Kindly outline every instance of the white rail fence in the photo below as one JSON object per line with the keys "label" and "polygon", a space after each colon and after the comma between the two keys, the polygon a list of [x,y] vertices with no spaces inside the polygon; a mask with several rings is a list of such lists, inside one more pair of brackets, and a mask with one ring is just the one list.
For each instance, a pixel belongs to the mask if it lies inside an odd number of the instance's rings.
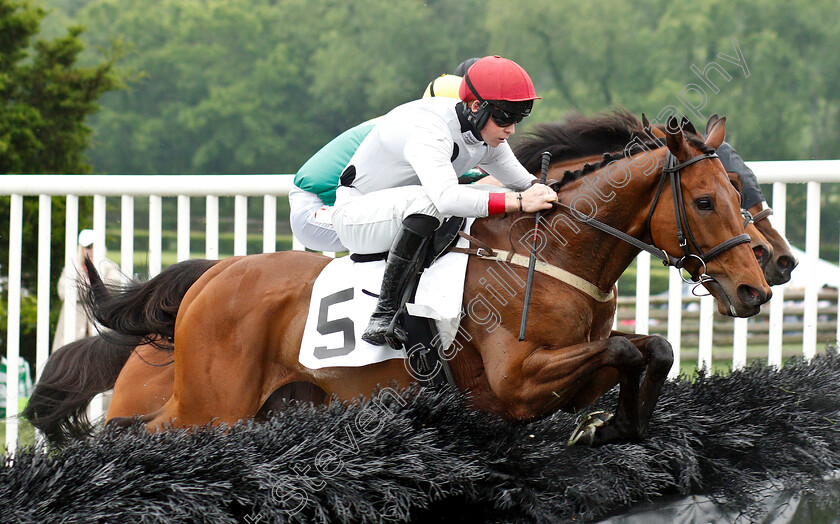
{"label": "white rail fence", "polygon": [[[219,258],[220,197],[234,197],[233,255],[250,254],[247,247],[249,198],[261,198],[263,202],[262,233],[262,252],[276,251],[277,223],[288,219],[277,216],[277,198],[287,195],[293,180],[292,175],[243,175],[113,176],[91,175],[0,175],[0,195],[11,195],[7,293],[8,307],[6,360],[10,363],[6,386],[6,447],[14,450],[18,435],[18,374],[13,371],[20,354],[21,294],[37,291],[36,377],[49,357],[50,262],[51,196],[66,198],[64,262],[72,267],[75,261],[79,226],[79,197],[93,197],[94,262],[98,264],[105,257],[105,231],[120,230],[120,268],[125,275],[134,275],[135,245],[135,198],[148,198],[148,270],[150,277],[158,274],[163,266],[163,197],[177,197],[176,238],[178,262],[190,257],[191,197],[205,198],[205,258]],[[637,261],[637,280],[633,331],[640,333],[654,332],[664,334],[674,346],[676,360],[671,376],[679,374],[684,326],[689,322],[697,332],[697,366],[710,368],[716,336],[724,329],[732,330],[732,366],[737,368],[746,364],[751,322],[767,322],[766,360],[772,365],[781,366],[785,331],[785,286],[775,286],[773,297],[758,320],[737,319],[729,326],[715,326],[714,301],[711,297],[684,298],[682,283],[676,271],[671,269],[667,299],[650,296],[650,255],[642,252]],[[772,183],[773,225],[784,235],[788,184],[807,184],[807,202],[805,252],[796,271],[805,272],[808,278],[800,308],[801,355],[811,358],[819,348],[817,329],[820,318],[830,317],[834,324],[834,341],[838,338],[840,327],[835,292],[831,308],[818,307],[817,263],[819,255],[820,207],[821,183],[840,183],[840,162],[830,161],[749,162],[761,183]],[[37,254],[23,253],[23,198],[39,198]],[[76,291],[69,285],[65,295],[65,321],[62,328],[67,342],[75,339]],[[37,256],[37,290],[21,289],[21,269],[23,256]],[[106,202],[107,197],[119,197],[119,226],[107,223]],[[699,314],[685,306],[699,300]],[[101,403],[94,402],[93,416],[101,414]],[[656,308],[667,304],[667,315],[663,318]],[[293,249],[303,249],[299,242],[293,242]]]}

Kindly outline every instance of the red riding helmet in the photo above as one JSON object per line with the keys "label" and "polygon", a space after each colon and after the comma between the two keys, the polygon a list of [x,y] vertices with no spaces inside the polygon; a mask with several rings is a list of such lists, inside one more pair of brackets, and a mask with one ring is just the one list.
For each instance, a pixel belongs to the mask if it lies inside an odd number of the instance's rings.
{"label": "red riding helmet", "polygon": [[480,59],[472,65],[464,76],[459,91],[459,98],[466,103],[476,100],[481,103],[480,111],[473,113],[469,108],[469,104],[465,104],[465,115],[479,132],[491,116],[500,127],[517,123],[529,115],[535,99],[542,98],[537,96],[531,79],[525,70],[514,61],[497,56],[488,56]]}

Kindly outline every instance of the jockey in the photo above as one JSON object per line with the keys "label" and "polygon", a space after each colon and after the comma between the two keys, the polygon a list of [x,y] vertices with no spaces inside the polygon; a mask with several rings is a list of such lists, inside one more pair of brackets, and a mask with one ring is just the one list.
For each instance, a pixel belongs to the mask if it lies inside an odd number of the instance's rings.
{"label": "jockey", "polygon": [[747,166],[743,160],[730,144],[724,141],[716,151],[722,164],[727,172],[732,172],[737,173],[742,183],[741,196],[742,200],[741,207],[746,210],[760,203],[766,201],[753,171]]}
{"label": "jockey", "polygon": [[[394,330],[393,321],[415,261],[442,220],[448,216],[479,217],[515,211],[534,212],[550,208],[556,199],[555,192],[535,179],[515,158],[506,140],[515,132],[515,125],[529,115],[536,95],[531,78],[517,63],[497,56],[487,56],[474,63],[463,78],[459,88],[459,103],[447,98],[422,99],[399,106],[379,119],[356,151],[341,175],[333,215],[335,229],[342,243],[355,253],[371,254],[389,251],[378,303],[362,339],[375,345],[406,343],[405,334]],[[458,176],[479,165],[506,186],[518,192],[495,192],[458,184]]]}
{"label": "jockey", "polygon": [[[297,172],[294,181],[294,185],[289,194],[290,210],[290,223],[294,236],[308,248],[320,251],[346,251],[335,232],[332,222],[332,211],[335,200],[335,193],[339,183],[339,176],[362,141],[374,126],[378,119],[373,119],[362,123],[344,132],[323,147],[304,164]],[[427,87],[422,98],[443,97],[458,99],[461,80],[461,76],[444,74],[432,81]],[[461,68],[466,62],[475,63],[476,58],[466,61],[457,67]]]}
{"label": "jockey", "polygon": [[290,215],[290,224],[294,236],[308,248],[319,251],[346,251],[335,232],[332,222],[332,207],[335,201],[335,194],[341,172],[360,144],[373,127],[377,119],[373,119],[362,123],[344,132],[324,146],[299,169],[295,176],[293,188],[289,191]]}

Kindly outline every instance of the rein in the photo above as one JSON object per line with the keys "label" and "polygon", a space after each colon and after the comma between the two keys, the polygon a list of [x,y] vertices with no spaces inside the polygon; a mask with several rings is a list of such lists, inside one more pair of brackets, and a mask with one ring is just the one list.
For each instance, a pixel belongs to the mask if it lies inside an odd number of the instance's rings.
{"label": "rein", "polygon": [[[681,169],[703,160],[717,157],[717,153],[706,153],[698,155],[682,163],[678,163],[676,158],[667,150],[666,160],[652,205],[645,222],[645,227],[649,232],[653,214],[663,191],[666,175],[671,181],[677,230],[676,235],[684,256],[679,258],[672,256],[654,244],[649,244],[592,217],[583,218],[578,211],[560,202],[553,205],[567,212],[573,219],[602,231],[639,249],[647,252],[663,261],[663,265],[683,269],[688,259],[698,259],[704,271],[696,276],[692,275],[692,282],[701,283],[715,280],[705,273],[706,263],[726,251],[738,245],[750,242],[750,236],[745,233],[725,241],[705,252],[698,245],[688,223],[681,187]],[[536,270],[568,284],[585,293],[597,301],[604,302],[611,300],[614,296],[613,291],[606,293],[590,282],[561,268],[545,263]],[[454,248],[450,251],[464,253],[484,259],[502,261],[510,264],[528,267],[527,258],[513,253],[494,249],[470,235],[459,231],[460,235],[479,247],[475,249]],[[691,246],[695,249],[697,254],[691,252]],[[760,217],[764,218],[773,211]],[[691,282],[682,277],[685,282]]]}
{"label": "rein", "polygon": [[[699,155],[679,164],[676,163],[676,158],[668,151],[666,155],[666,166],[662,171],[662,175],[652,204],[645,223],[649,232],[653,214],[663,191],[666,173],[670,175],[671,180],[677,228],[677,236],[679,244],[683,252],[683,257],[678,258],[671,255],[654,244],[649,244],[598,220],[590,217],[582,218],[579,212],[567,205],[562,203],[554,204],[564,210],[579,222],[586,224],[649,253],[663,261],[663,265],[675,267],[679,269],[683,269],[688,258],[697,258],[703,265],[714,257],[735,246],[749,241],[749,235],[745,234],[739,235],[718,245],[704,254],[697,244],[685,218],[685,206],[682,197],[680,172],[683,168],[705,159],[718,157],[715,153]],[[687,238],[682,225],[685,219],[685,229],[692,244],[699,254],[692,254],[688,245]]]}

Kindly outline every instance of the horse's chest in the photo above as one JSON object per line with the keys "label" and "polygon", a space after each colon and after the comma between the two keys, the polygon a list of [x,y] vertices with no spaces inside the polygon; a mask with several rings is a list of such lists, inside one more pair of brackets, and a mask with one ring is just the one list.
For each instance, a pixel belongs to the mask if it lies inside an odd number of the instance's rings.
{"label": "horse's chest", "polygon": [[614,309],[610,306],[600,304],[593,307],[591,304],[579,303],[584,301],[570,301],[557,305],[556,314],[549,322],[554,328],[557,338],[563,340],[554,340],[558,342],[566,342],[570,344],[602,339],[608,335],[611,328]]}

